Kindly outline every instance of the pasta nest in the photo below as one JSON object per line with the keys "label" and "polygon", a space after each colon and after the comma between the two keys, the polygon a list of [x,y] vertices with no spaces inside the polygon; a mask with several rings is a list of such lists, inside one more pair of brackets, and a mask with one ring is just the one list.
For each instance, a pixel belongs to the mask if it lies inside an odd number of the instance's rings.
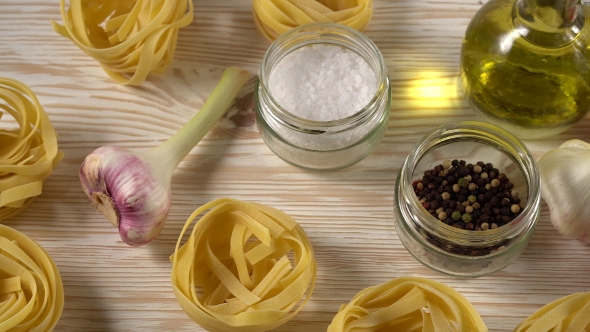
{"label": "pasta nest", "polygon": [[328,328],[328,332],[361,331],[398,331],[411,332],[426,331],[471,332],[475,331],[482,332],[488,331],[484,322],[469,301],[454,289],[441,283],[429,279],[414,277],[400,277],[382,284],[367,288],[356,294],[350,303],[341,306],[339,311]]}
{"label": "pasta nest", "polygon": [[[177,300],[186,313],[196,322],[210,331],[253,332],[270,330],[284,324],[298,313],[309,299],[314,288],[316,276],[316,263],[313,249],[305,233],[295,220],[284,213],[273,208],[260,204],[222,198],[203,205],[189,217],[179,237],[175,252],[171,257],[173,267],[171,279]],[[184,245],[179,247],[184,234],[197,216],[210,209],[195,225],[190,236]]]}
{"label": "pasta nest", "polygon": [[52,331],[62,313],[64,302],[64,295],[62,281],[56,265],[46,251],[34,241],[23,234],[9,227],[0,224],[0,331],[26,331],[41,332]]}
{"label": "pasta nest", "polygon": [[41,194],[44,182],[50,175],[63,156],[62,152],[58,150],[57,140],[55,131],[45,111],[30,88],[24,84],[13,79],[0,77],[0,119],[6,114],[11,115],[19,128],[11,129],[9,121],[9,129],[0,129],[0,220],[14,216],[28,207],[36,197]]}
{"label": "pasta nest", "polygon": [[515,332],[583,332],[590,331],[590,292],[578,293],[567,296],[554,301],[544,306],[520,324],[515,330]]}
{"label": "pasta nest", "polygon": [[66,11],[65,0],[60,0],[61,15],[64,22],[64,26],[51,22],[55,31],[74,42],[80,49],[99,62],[106,73],[118,83],[129,85],[138,85],[145,81],[149,73],[161,74],[169,67],[175,52],[179,29],[190,24],[194,17],[192,0],[107,0],[103,1],[87,0],[70,0],[70,8]]}
{"label": "pasta nest", "polygon": [[364,30],[368,24],[372,16],[373,0],[253,0],[254,18],[258,31],[270,41],[272,41],[281,35],[293,28],[303,25],[313,23],[339,23],[360,31]]}

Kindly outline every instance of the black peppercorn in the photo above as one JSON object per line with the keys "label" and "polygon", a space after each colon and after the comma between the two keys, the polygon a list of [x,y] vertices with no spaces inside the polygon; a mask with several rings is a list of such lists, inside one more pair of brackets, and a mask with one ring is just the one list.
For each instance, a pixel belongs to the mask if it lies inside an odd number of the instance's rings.
{"label": "black peppercorn", "polygon": [[511,212],[510,207],[505,206],[500,209],[500,212],[502,216],[507,216],[511,214]]}
{"label": "black peppercorn", "polygon": [[483,203],[487,202],[487,199],[485,195],[484,194],[480,194],[478,195],[477,196],[477,201],[481,203]]}
{"label": "black peppercorn", "polygon": [[473,220],[474,219],[479,219],[481,216],[482,215],[480,210],[474,210],[472,213]]}
{"label": "black peppercorn", "polygon": [[486,182],[487,184],[486,180],[480,177],[476,180],[476,185],[477,183],[478,187],[485,187]]}
{"label": "black peppercorn", "polygon": [[[412,187],[423,207],[435,218],[448,225],[455,227],[472,231],[478,231],[497,228],[508,223],[521,212],[518,191],[513,189],[514,185],[508,178],[490,163],[485,164],[481,161],[474,163],[468,163],[464,160],[446,160],[431,169],[424,171],[424,176],[420,179],[413,182]],[[478,255],[489,254],[492,249],[477,250],[471,251],[453,247],[449,248],[437,240],[428,239],[434,244],[450,252],[468,255],[473,251]]]}
{"label": "black peppercorn", "polygon": [[468,169],[464,167],[460,167],[459,170],[459,174],[461,177],[465,177],[465,176],[469,175],[469,171]]}
{"label": "black peppercorn", "polygon": [[500,203],[500,199],[499,201],[498,197],[494,196],[490,198],[490,203],[494,206],[498,206]]}

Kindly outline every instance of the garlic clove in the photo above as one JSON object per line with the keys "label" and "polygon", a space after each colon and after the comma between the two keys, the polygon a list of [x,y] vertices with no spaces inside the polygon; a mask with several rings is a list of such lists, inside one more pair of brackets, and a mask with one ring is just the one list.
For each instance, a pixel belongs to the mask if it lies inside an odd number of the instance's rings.
{"label": "garlic clove", "polygon": [[83,190],[87,195],[92,205],[103,214],[114,226],[118,227],[121,239],[126,243],[132,246],[140,246],[148,243],[159,234],[165,223],[171,204],[170,179],[155,178],[153,174],[160,174],[152,171],[151,164],[143,159],[142,155],[119,147],[105,146],[97,149],[87,156],[81,166],[79,174]]}
{"label": "garlic clove", "polygon": [[181,161],[219,120],[230,106],[251,77],[248,71],[238,67],[231,67],[225,69],[219,82],[203,106],[184,127],[163,143],[147,151],[136,153],[123,148],[110,146],[98,148],[85,158],[79,173],[82,188],[94,206],[107,217],[112,224],[118,227],[121,238],[129,245],[136,246],[147,244],[157,236],[164,226],[171,204],[171,192],[170,185],[172,174]]}
{"label": "garlic clove", "polygon": [[574,139],[564,143],[556,149],[546,152],[538,161],[538,167],[540,172],[542,185],[542,197],[549,207],[551,222],[558,231],[565,236],[590,243],[590,144],[580,140]]}

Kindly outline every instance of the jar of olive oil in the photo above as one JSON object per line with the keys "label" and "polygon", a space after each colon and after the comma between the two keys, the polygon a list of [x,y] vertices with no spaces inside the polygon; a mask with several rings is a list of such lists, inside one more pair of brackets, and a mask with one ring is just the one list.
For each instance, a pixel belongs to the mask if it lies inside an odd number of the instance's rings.
{"label": "jar of olive oil", "polygon": [[508,130],[521,138],[530,139],[546,137],[561,133],[583,118],[590,109],[590,24],[587,6],[581,4],[579,0],[489,0],[476,14],[467,29],[461,51],[461,73],[464,92],[472,107],[484,120]]}

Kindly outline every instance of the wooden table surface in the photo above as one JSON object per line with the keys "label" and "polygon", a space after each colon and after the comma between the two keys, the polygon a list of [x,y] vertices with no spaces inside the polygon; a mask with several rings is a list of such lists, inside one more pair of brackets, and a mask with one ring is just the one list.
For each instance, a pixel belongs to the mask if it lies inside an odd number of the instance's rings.
{"label": "wooden table surface", "polygon": [[[184,222],[193,210],[212,199],[224,196],[267,204],[282,210],[296,218],[308,234],[317,254],[318,280],[311,300],[300,314],[276,331],[325,331],[340,305],[349,301],[359,290],[399,276],[411,275],[432,278],[454,287],[473,303],[491,331],[512,331],[519,323],[543,305],[568,294],[590,290],[590,247],[559,235],[550,223],[546,204],[527,250],[512,264],[498,273],[475,279],[452,278],[433,271],[417,262],[399,242],[392,220],[393,193],[396,176],[406,155],[418,140],[433,127],[455,120],[476,119],[462,95],[458,74],[461,39],[471,17],[483,4],[477,0],[375,0],[374,18],[365,32],[383,52],[392,82],[393,96],[388,132],[376,150],[363,161],[347,169],[326,173],[308,172],[286,164],[268,149],[257,131],[252,111],[242,111],[222,120],[182,162],[172,178],[173,207],[161,236],[145,247],[130,248],[121,241],[116,230],[90,206],[78,183],[78,170],[83,157],[99,146],[116,145],[139,151],[153,147],[173,134],[198,111],[218,80],[224,67],[238,65],[255,73],[269,43],[256,32],[249,0],[195,0],[195,20],[180,32],[175,60],[164,75],[149,78],[141,87],[120,86],[105,75],[98,63],[51,29],[50,20],[61,22],[58,0],[0,0],[0,75],[22,80],[32,88],[47,111],[58,134],[65,157],[45,184],[43,194],[23,214],[2,222],[37,240],[54,258],[63,279],[66,305],[56,331],[204,331],[183,312],[174,296],[170,281],[171,264],[168,260]],[[590,115],[564,134],[544,140],[525,142],[535,157],[573,137],[590,141]]]}

